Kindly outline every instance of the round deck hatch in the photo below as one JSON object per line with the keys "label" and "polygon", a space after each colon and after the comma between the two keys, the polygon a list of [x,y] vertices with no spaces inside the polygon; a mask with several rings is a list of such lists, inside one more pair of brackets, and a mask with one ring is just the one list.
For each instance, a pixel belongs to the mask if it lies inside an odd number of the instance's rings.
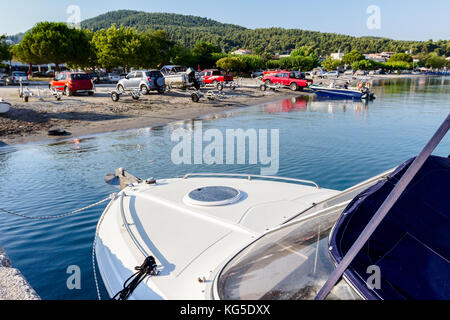
{"label": "round deck hatch", "polygon": [[195,189],[185,196],[185,200],[188,204],[204,206],[219,206],[231,204],[237,202],[241,196],[241,192],[238,190],[230,187],[222,186],[209,186]]}

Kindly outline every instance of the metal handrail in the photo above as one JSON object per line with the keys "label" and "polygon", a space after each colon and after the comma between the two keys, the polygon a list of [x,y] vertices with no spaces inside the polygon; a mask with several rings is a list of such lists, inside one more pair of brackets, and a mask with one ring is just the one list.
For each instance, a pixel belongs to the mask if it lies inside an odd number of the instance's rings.
{"label": "metal handrail", "polygon": [[281,177],[273,176],[267,176],[259,175],[245,174],[223,173],[190,173],[183,176],[183,179],[186,179],[190,177],[197,176],[215,176],[236,177],[245,177],[249,180],[252,180],[252,178],[266,179],[275,180],[279,180],[295,182],[299,183],[308,184],[314,185],[317,189],[320,189],[319,185],[315,182],[314,181],[298,179]]}
{"label": "metal handrail", "polygon": [[124,210],[123,201],[124,197],[127,196],[125,193],[121,193],[123,194],[120,194],[120,209],[123,222],[124,225],[130,237],[136,246],[141,252],[144,256],[144,257],[148,257],[149,255],[146,251],[141,245],[134,235],[129,226],[130,225],[127,220],[125,214]]}

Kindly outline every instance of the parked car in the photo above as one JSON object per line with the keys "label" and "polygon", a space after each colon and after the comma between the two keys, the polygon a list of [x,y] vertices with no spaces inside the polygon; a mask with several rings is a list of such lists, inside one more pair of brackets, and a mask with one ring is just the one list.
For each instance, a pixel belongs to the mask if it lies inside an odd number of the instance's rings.
{"label": "parked car", "polygon": [[269,73],[265,74],[262,80],[266,85],[277,84],[284,86],[289,87],[292,91],[303,90],[303,88],[307,87],[314,82],[310,79],[301,79],[297,76],[296,72],[284,71],[280,71],[277,73]]}
{"label": "parked car", "polygon": [[264,72],[261,68],[260,70],[253,71],[251,74],[252,78],[264,77],[262,76],[264,76]]}
{"label": "parked car", "polygon": [[355,75],[360,76],[364,76],[368,74],[368,71],[364,70],[357,70],[355,73]]}
{"label": "parked car", "polygon": [[65,71],[60,73],[49,83],[49,87],[61,91],[63,91],[66,96],[71,96],[76,93],[87,93],[91,96],[94,95],[94,88],[92,80],[89,74],[82,72],[69,72]]}
{"label": "parked car", "polygon": [[129,74],[125,73],[120,73],[122,74],[119,74],[120,79],[122,79],[127,78],[125,77]]}
{"label": "parked car", "polygon": [[6,85],[17,85],[20,83],[20,79],[22,79],[22,83],[25,85],[29,85],[29,81],[27,73],[22,71],[13,71],[12,74],[4,79],[6,83]]}
{"label": "parked car", "polygon": [[351,70],[348,70],[344,71],[344,75],[353,75],[354,71],[350,69]]}
{"label": "parked car", "polygon": [[334,77],[339,77],[339,72],[336,70],[332,71],[330,71],[324,74],[323,77],[323,78]]}
{"label": "parked car", "polygon": [[326,72],[320,67],[316,68],[315,68],[309,72],[312,77],[317,77],[322,78],[325,73],[326,75]]}
{"label": "parked car", "polygon": [[227,84],[233,82],[233,76],[227,75],[222,74],[219,70],[215,69],[209,69],[202,71],[199,75],[199,76],[205,85],[208,84],[213,84],[216,88],[220,82],[222,85]]}
{"label": "parked car", "polygon": [[46,77],[46,76],[45,72],[39,71],[35,71],[33,72],[32,73],[32,77]]}
{"label": "parked car", "polygon": [[140,90],[143,94],[147,94],[151,91],[157,91],[161,94],[164,93],[166,88],[164,76],[162,74],[159,70],[138,70],[130,73],[123,79],[120,80],[117,85],[117,90],[121,91]]}
{"label": "parked car", "polygon": [[101,83],[100,82],[100,76],[96,73],[90,73],[91,81],[95,84]]}
{"label": "parked car", "polygon": [[53,70],[49,70],[45,72],[45,76],[47,77],[51,77],[51,78],[55,77],[55,71]]}
{"label": "parked car", "polygon": [[114,73],[108,73],[103,77],[101,78],[102,82],[111,83],[116,83],[120,81],[121,79],[119,75]]}

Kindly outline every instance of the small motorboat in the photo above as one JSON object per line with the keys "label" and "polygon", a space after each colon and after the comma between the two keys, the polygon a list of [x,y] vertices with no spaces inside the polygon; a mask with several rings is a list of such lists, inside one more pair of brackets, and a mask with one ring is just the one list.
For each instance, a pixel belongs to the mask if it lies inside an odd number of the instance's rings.
{"label": "small motorboat", "polygon": [[322,97],[334,99],[341,99],[364,100],[372,100],[376,98],[375,93],[371,92],[367,83],[363,83],[365,84],[360,84],[356,87],[342,88],[336,87],[333,83],[328,87],[321,86],[315,85],[310,85],[309,87],[317,96]]}
{"label": "small motorboat", "polygon": [[2,114],[7,113],[10,109],[11,108],[11,104],[10,103],[6,101],[1,98],[0,99],[0,114]]}
{"label": "small motorboat", "polygon": [[98,223],[94,247],[97,265],[109,296],[116,299],[165,299],[188,300],[221,299],[228,300],[312,299],[316,298],[339,299],[448,299],[450,295],[450,201],[448,195],[450,188],[450,158],[429,156],[450,128],[450,115],[419,155],[399,166],[343,191],[324,189],[311,181],[262,176],[214,174],[189,174],[184,177],[158,180],[137,178],[122,169],[105,177],[106,182],[121,189],[114,197],[104,211]]}

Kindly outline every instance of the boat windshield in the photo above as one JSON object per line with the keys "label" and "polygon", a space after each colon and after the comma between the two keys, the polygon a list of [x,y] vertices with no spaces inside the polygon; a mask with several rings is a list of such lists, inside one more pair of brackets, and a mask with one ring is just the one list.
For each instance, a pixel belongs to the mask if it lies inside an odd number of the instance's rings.
{"label": "boat windshield", "polygon": [[[314,299],[318,292],[324,284],[335,267],[329,253],[329,235],[335,223],[350,201],[358,194],[378,181],[380,177],[377,177],[344,192],[313,207],[282,227],[265,235],[247,247],[231,260],[221,272],[217,281],[217,292],[220,299],[231,300],[243,299],[248,300],[295,300]],[[326,299],[360,299],[359,295],[349,286],[345,280],[341,280],[332,290]]]}

